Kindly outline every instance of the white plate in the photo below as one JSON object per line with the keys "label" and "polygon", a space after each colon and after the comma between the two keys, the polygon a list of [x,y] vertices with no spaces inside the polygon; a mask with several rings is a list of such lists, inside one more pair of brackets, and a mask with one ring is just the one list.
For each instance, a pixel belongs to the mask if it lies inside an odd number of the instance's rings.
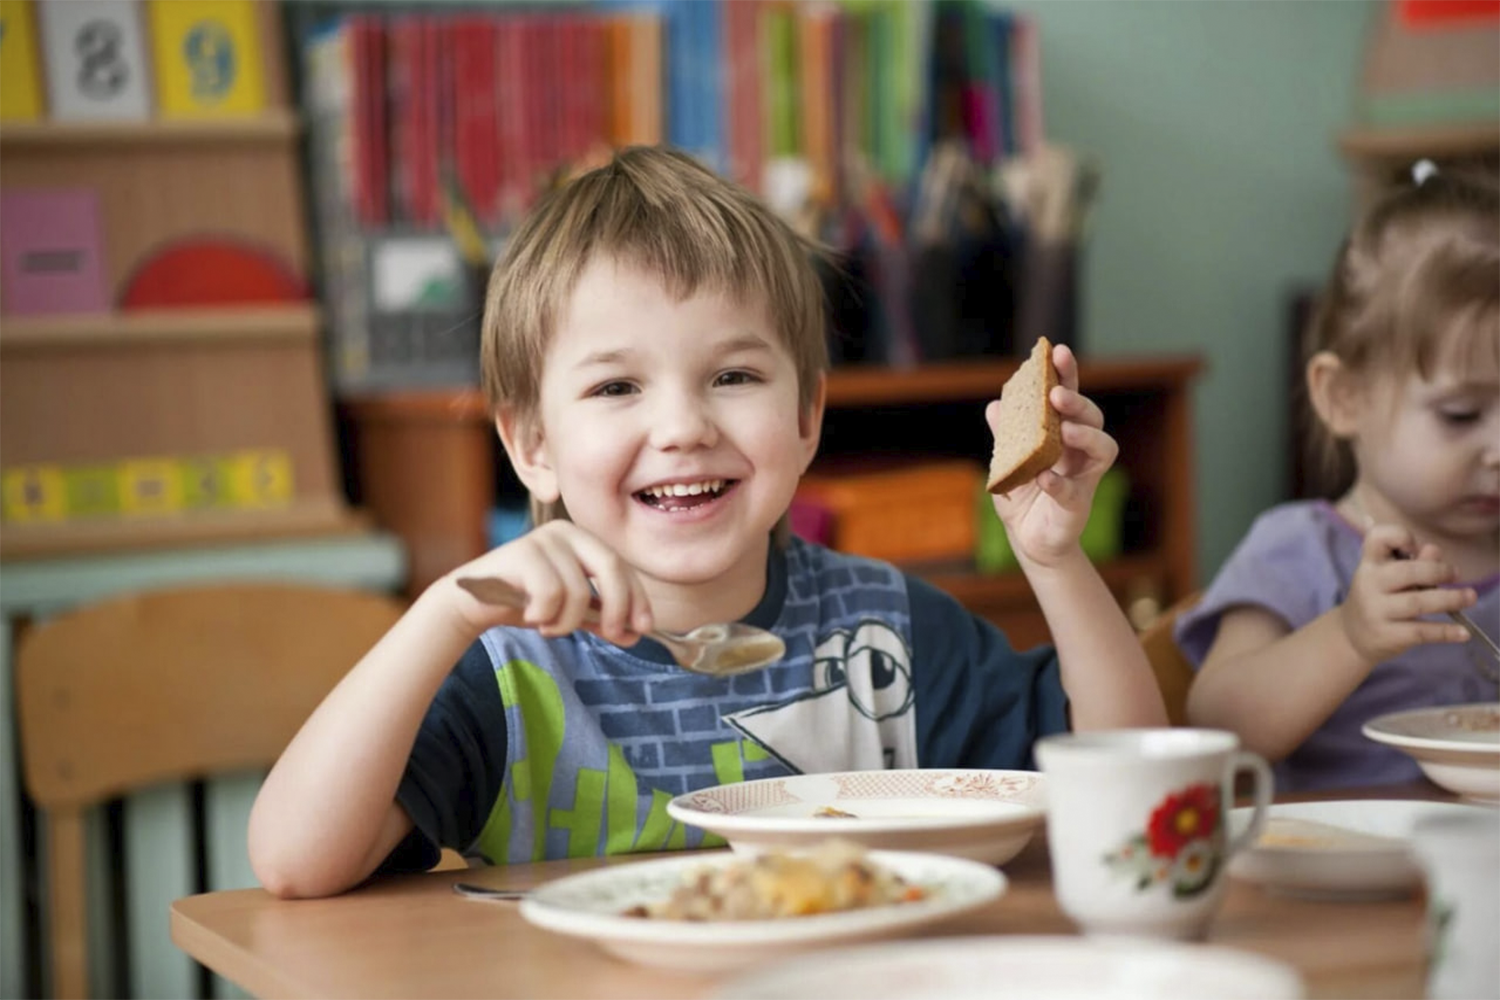
{"label": "white plate", "polygon": [[986,904],[1002,894],[1007,884],[1003,874],[984,864],[937,855],[872,851],[867,857],[931,893],[925,900],[859,910],[771,920],[710,922],[640,918],[621,915],[630,907],[663,899],[681,883],[685,872],[742,861],[727,851],[612,866],[548,882],[520,904],[521,916],[536,925],[555,932],[592,939],[606,951],[632,962],[686,971],[709,972],[760,964],[798,951],[834,944],[887,938]]}
{"label": "white plate", "polygon": [[[777,848],[804,847],[834,835],[873,849],[936,852],[997,865],[1009,860],[1022,849],[1045,818],[1045,776],[1033,771],[962,769],[915,769],[844,772],[757,780],[708,788],[674,798],[667,807],[671,818],[722,835],[735,850],[748,853]],[[854,818],[825,818],[815,814],[828,806],[853,814]]]}
{"label": "white plate", "polygon": [[1500,703],[1476,703],[1405,711],[1383,715],[1365,724],[1362,731],[1370,739],[1397,747],[1412,756],[1422,770],[1432,781],[1462,796],[1488,802],[1500,802]]}
{"label": "white plate", "polygon": [[722,1000],[789,1000],[814,996],[822,1000],[971,1000],[1002,997],[1006,1000],[1225,1000],[1281,1000],[1305,995],[1300,975],[1291,967],[1272,959],[1221,946],[1137,940],[1110,940],[1060,936],[1009,936],[942,938],[829,951],[789,961],[725,984],[715,996]]}
{"label": "white plate", "polygon": [[[1418,818],[1431,815],[1485,814],[1488,810],[1478,806],[1403,800],[1353,800],[1343,801],[1273,804],[1261,839],[1233,857],[1227,869],[1232,876],[1258,883],[1274,891],[1311,898],[1368,899],[1403,896],[1421,886],[1423,874],[1411,850],[1411,834]],[[1253,809],[1244,807],[1231,810],[1230,823],[1236,833],[1248,826]]]}

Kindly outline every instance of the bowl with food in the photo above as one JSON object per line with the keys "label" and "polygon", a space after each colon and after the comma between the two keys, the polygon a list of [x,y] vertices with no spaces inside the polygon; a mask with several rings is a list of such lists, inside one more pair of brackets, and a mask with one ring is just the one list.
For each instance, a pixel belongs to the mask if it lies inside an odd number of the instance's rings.
{"label": "bowl with food", "polygon": [[1366,723],[1362,730],[1366,737],[1402,750],[1413,758],[1426,776],[1435,783],[1468,799],[1490,803],[1500,803],[1500,703],[1490,702],[1442,706],[1396,712],[1380,716]]}

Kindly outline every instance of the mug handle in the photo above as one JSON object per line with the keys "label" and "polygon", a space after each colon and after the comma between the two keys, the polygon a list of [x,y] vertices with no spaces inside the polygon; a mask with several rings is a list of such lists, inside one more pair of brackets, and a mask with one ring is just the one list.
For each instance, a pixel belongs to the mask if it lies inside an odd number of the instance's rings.
{"label": "mug handle", "polygon": [[1225,788],[1234,789],[1236,775],[1243,771],[1253,775],[1253,788],[1254,806],[1250,824],[1241,834],[1231,839],[1226,852],[1231,855],[1254,842],[1259,836],[1265,824],[1273,792],[1274,780],[1268,763],[1259,755],[1246,751],[1237,751],[1230,761]]}

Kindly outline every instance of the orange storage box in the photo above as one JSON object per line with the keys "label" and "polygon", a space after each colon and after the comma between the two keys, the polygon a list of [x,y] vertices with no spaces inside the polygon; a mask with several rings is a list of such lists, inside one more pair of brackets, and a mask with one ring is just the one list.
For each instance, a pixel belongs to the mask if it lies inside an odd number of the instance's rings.
{"label": "orange storage box", "polygon": [[804,477],[797,494],[798,500],[826,508],[832,515],[832,547],[840,551],[898,562],[972,558],[976,539],[976,523],[973,497],[986,472],[974,462],[956,460],[913,464],[891,468],[843,472],[813,472]]}

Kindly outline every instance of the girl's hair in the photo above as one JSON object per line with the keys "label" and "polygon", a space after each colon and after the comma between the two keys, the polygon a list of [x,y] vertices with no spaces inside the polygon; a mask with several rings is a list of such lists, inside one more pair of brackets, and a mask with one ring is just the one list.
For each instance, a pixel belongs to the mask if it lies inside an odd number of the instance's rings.
{"label": "girl's hair", "polygon": [[[1457,358],[1463,365],[1495,367],[1500,358],[1500,185],[1494,172],[1443,170],[1386,195],[1369,209],[1342,246],[1304,335],[1303,366],[1318,352],[1332,352],[1351,375],[1431,376],[1440,359]],[[1301,418],[1313,448],[1313,471],[1330,497],[1348,490],[1356,471],[1349,443],[1336,439],[1313,413],[1303,384]]]}
{"label": "girl's hair", "polygon": [[[668,293],[680,300],[705,290],[724,293],[747,308],[762,309],[794,360],[803,409],[813,404],[819,377],[828,367],[823,289],[813,261],[823,250],[791,229],[751,193],[707,169],[686,154],[663,147],[632,147],[619,150],[607,165],[583,174],[545,196],[513,233],[490,278],[482,323],[481,380],[491,409],[508,408],[524,422],[536,418],[544,357],[558,318],[584,269],[597,258],[611,258],[660,279]],[[567,515],[560,504],[532,503],[533,525]]]}

